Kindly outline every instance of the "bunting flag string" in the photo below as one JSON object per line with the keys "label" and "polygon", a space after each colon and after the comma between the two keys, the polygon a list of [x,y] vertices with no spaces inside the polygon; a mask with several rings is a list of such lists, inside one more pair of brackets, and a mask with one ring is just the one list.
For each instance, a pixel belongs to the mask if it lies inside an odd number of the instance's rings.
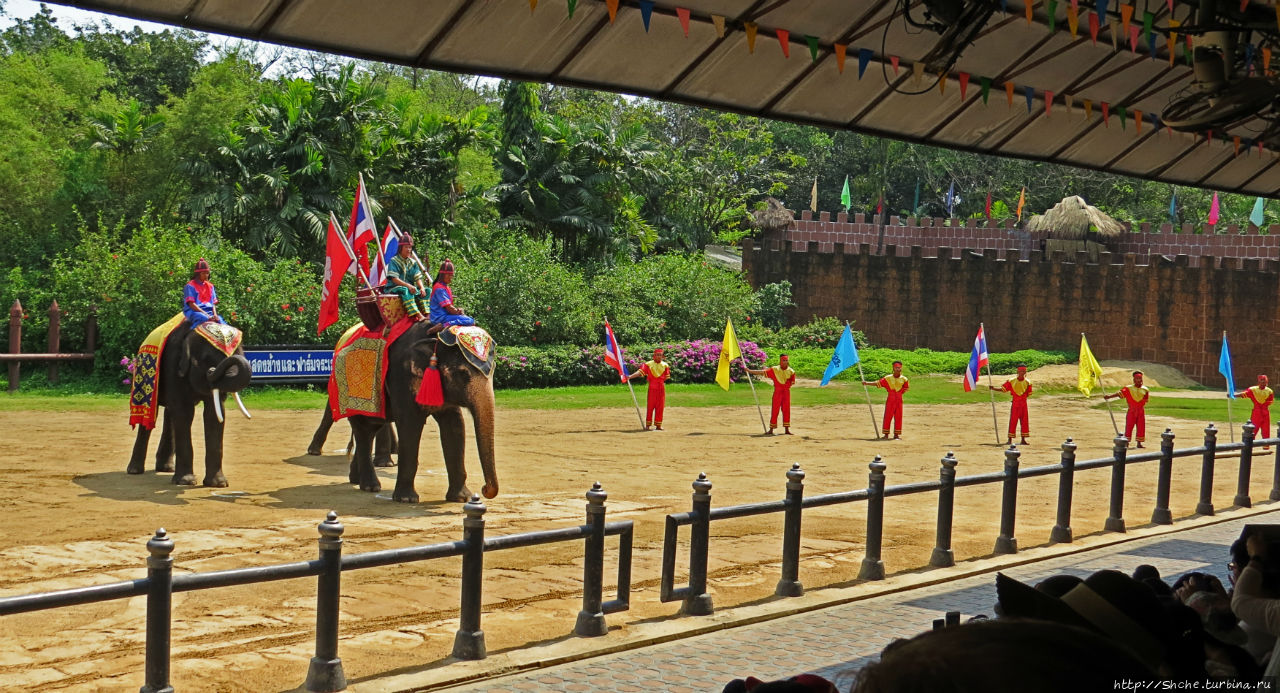
{"label": "bunting flag string", "polygon": [[872,53],[871,49],[865,48],[859,49],[858,58],[858,78],[862,79],[864,73],[872,57]]}
{"label": "bunting flag string", "polygon": [[899,75],[900,60],[898,56],[891,56],[890,60],[895,76]]}
{"label": "bunting flag string", "polygon": [[981,98],[984,106],[988,104],[990,86],[992,81],[986,77],[980,77],[980,82]]}
{"label": "bunting flag string", "polygon": [[639,5],[642,19],[645,31],[647,34],[649,32],[652,13],[655,5],[654,0],[640,0]]}
{"label": "bunting flag string", "polygon": [[744,29],[746,36],[747,44],[749,53],[754,54],[755,42],[758,29],[758,25],[753,22],[746,22],[744,25]]}
{"label": "bunting flag string", "polygon": [[844,69],[847,50],[847,45],[841,44],[834,44],[834,50],[836,57],[838,71],[841,75]]}
{"label": "bunting flag string", "polygon": [[969,73],[961,72],[958,76],[959,85],[961,101],[965,101],[967,89],[970,77]]}
{"label": "bunting flag string", "polygon": [[1104,127],[1109,127],[1109,104],[1106,102],[1101,102],[1102,117],[1104,121]]}
{"label": "bunting flag string", "polygon": [[676,12],[682,28],[685,38],[689,38],[690,22],[690,10],[686,8],[676,8]]}
{"label": "bunting flag string", "polygon": [[1099,15],[1094,12],[1090,12],[1088,19],[1089,29],[1092,42],[1096,47],[1100,27],[1099,22]]}
{"label": "bunting flag string", "polygon": [[1032,111],[1032,105],[1034,94],[1034,89],[1029,86],[1024,86],[1024,94],[1026,102],[1028,114]]}
{"label": "bunting flag string", "polygon": [[1135,109],[1132,113],[1135,124],[1135,135],[1140,135],[1142,129],[1143,115],[1142,111]]}
{"label": "bunting flag string", "polygon": [[1054,92],[1046,90],[1044,93],[1045,115],[1048,116],[1051,114],[1051,110],[1054,98]]}
{"label": "bunting flag string", "polygon": [[1013,99],[1013,95],[1015,86],[1012,82],[1005,82],[1005,88],[1007,96],[1008,108],[1012,108]]}
{"label": "bunting flag string", "polygon": [[1073,39],[1077,38],[1079,23],[1079,9],[1078,4],[1079,0],[1070,0],[1070,6],[1067,15],[1067,20],[1070,33]]}
{"label": "bunting flag string", "polygon": [[819,46],[819,41],[818,37],[806,34],[805,39],[810,51],[811,61],[816,63],[818,58]]}
{"label": "bunting flag string", "polygon": [[1086,121],[1091,120],[1092,112],[1092,102],[1088,99],[1083,99],[1083,107]]}
{"label": "bunting flag string", "polygon": [[776,29],[776,35],[778,40],[784,57],[785,59],[789,59],[789,31],[782,29]]}
{"label": "bunting flag string", "polygon": [[619,4],[619,0],[606,0],[606,4],[610,19],[610,25],[615,22]]}
{"label": "bunting flag string", "polygon": [[[718,38],[723,39],[726,34],[726,21],[724,16],[720,15],[712,15],[712,21]],[[611,0],[615,6],[618,0]]]}

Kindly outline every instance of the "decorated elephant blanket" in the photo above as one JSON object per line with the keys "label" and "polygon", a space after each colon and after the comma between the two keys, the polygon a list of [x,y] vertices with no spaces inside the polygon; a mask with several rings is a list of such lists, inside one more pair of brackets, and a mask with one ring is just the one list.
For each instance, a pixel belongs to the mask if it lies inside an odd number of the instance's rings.
{"label": "decorated elephant blanket", "polygon": [[233,355],[240,346],[243,334],[241,330],[231,326],[210,320],[202,323],[193,330],[213,346],[227,356]]}
{"label": "decorated elephant blanket", "polygon": [[447,346],[459,347],[466,360],[488,378],[492,375],[496,361],[495,344],[491,336],[483,329],[477,326],[448,326],[439,335],[440,342]]}
{"label": "decorated elephant blanket", "polygon": [[160,375],[160,362],[164,347],[171,333],[182,324],[185,319],[183,313],[179,313],[151,331],[140,347],[133,362],[133,372],[131,378],[130,413],[129,423],[132,428],[139,424],[149,430],[154,428],[157,418]]}
{"label": "decorated elephant blanket", "polygon": [[387,353],[390,345],[414,324],[413,319],[405,318],[384,330],[370,330],[360,323],[347,330],[339,341],[334,353],[333,366],[328,384],[329,404],[335,421],[354,414],[385,418],[385,380],[388,366]]}

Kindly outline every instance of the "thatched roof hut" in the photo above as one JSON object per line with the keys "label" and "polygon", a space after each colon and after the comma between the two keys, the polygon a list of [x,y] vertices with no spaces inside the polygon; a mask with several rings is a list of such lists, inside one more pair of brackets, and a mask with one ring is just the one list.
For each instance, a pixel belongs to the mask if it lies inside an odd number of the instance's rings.
{"label": "thatched roof hut", "polygon": [[1125,230],[1122,224],[1093,206],[1089,205],[1079,196],[1068,196],[1042,215],[1035,215],[1027,222],[1027,231],[1046,231],[1050,238],[1070,240],[1083,240],[1100,236],[1103,241],[1119,235]]}
{"label": "thatched roof hut", "polygon": [[778,200],[772,197],[767,197],[763,208],[753,210],[750,214],[749,224],[754,228],[767,232],[782,232],[793,224],[795,217],[795,213],[788,209]]}

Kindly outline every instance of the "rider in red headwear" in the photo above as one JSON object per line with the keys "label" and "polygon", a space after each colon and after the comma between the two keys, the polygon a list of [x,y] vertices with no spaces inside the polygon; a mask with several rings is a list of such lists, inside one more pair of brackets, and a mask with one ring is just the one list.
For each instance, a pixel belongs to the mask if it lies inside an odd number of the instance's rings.
{"label": "rider in red headwear", "polygon": [[452,280],[455,270],[454,265],[449,259],[445,259],[442,263],[432,288],[429,307],[429,320],[436,325],[447,325],[468,326],[475,325],[475,320],[454,305],[452,292],[449,286]]}
{"label": "rider in red headwear", "polygon": [[183,313],[193,328],[207,321],[211,320],[221,323],[226,323],[217,312],[216,307],[218,300],[213,284],[208,281],[210,273],[210,264],[202,257],[195,265],[193,272],[193,279],[185,285],[184,290]]}

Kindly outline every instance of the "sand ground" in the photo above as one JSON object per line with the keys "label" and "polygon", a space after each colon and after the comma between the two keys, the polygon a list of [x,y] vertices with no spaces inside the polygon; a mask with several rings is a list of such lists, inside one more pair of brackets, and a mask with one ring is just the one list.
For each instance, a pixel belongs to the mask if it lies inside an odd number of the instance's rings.
{"label": "sand ground", "polygon": [[[144,577],[146,540],[160,526],[176,541],[175,571],[196,572],[309,559],[316,555],[316,524],[335,509],[346,527],[344,552],[351,553],[453,540],[461,535],[461,506],[439,501],[446,483],[430,421],[417,486],[424,503],[403,506],[349,486],[341,453],[309,458],[303,454],[319,415],[313,411],[261,411],[249,422],[234,414],[226,435],[227,490],[173,486],[168,474],[125,475],[132,436],[121,413],[1,413],[4,541],[0,556],[0,597]],[[961,475],[999,471],[1004,447],[996,444],[989,404],[908,406],[904,441],[876,441],[865,404],[806,407],[798,390],[793,414],[796,436],[764,437],[754,408],[667,409],[667,432],[637,432],[632,408],[561,411],[498,411],[497,454],[503,492],[486,505],[489,535],[579,525],[584,515],[584,492],[598,480],[609,494],[609,520],[634,519],[636,535],[631,611],[609,616],[610,626],[674,617],[679,606],[657,601],[664,516],[689,509],[692,480],[706,471],[716,506],[781,498],[789,465],[803,465],[807,495],[865,488],[871,458],[883,455],[890,484],[938,478],[939,458],[954,450]],[[308,579],[174,595],[172,679],[181,691],[286,691],[302,684],[314,645],[315,583]],[[448,560],[350,572],[343,575],[340,656],[352,681],[439,664],[448,657],[457,623],[459,563]],[[135,690],[142,682],[145,597],[0,618],[0,690]],[[490,652],[570,636],[581,599],[581,543],[498,552],[486,555],[484,628]],[[782,517],[769,515],[712,524],[711,587],[718,608],[769,599],[777,580]],[[806,511],[800,576],[808,590],[854,582],[864,553],[865,503]],[[1022,450],[1022,465],[1054,464],[1063,438],[1074,436],[1081,460],[1110,455],[1111,421],[1077,396],[1033,399],[1031,444]],[[891,574],[925,566],[935,541],[936,495],[890,497],[885,504],[884,564]],[[999,528],[999,484],[957,489],[954,540],[957,561],[990,554]],[[1023,547],[1046,543],[1054,520],[1058,479],[1055,474],[1021,482],[1016,536]],[[1078,473],[1072,524],[1077,536],[1100,531],[1107,513],[1108,470]],[[1156,464],[1129,467],[1125,503],[1130,527],[1146,524],[1154,503]],[[1183,458],[1175,464],[1173,513],[1176,518],[1192,514],[1198,487],[1200,458]],[[1204,423],[1150,418],[1148,435],[1158,447],[1158,432],[1172,426],[1181,448],[1200,444]],[[1225,508],[1235,493],[1237,461],[1219,460],[1214,502]],[[1273,458],[1259,457],[1251,476],[1254,499],[1267,497]],[[326,451],[346,445],[346,426],[338,424]],[[467,452],[473,490],[480,486],[473,444]],[[608,540],[606,562],[609,581],[616,561],[616,540]],[[386,469],[383,487],[390,489],[395,469]],[[203,468],[197,436],[197,475]]]}

